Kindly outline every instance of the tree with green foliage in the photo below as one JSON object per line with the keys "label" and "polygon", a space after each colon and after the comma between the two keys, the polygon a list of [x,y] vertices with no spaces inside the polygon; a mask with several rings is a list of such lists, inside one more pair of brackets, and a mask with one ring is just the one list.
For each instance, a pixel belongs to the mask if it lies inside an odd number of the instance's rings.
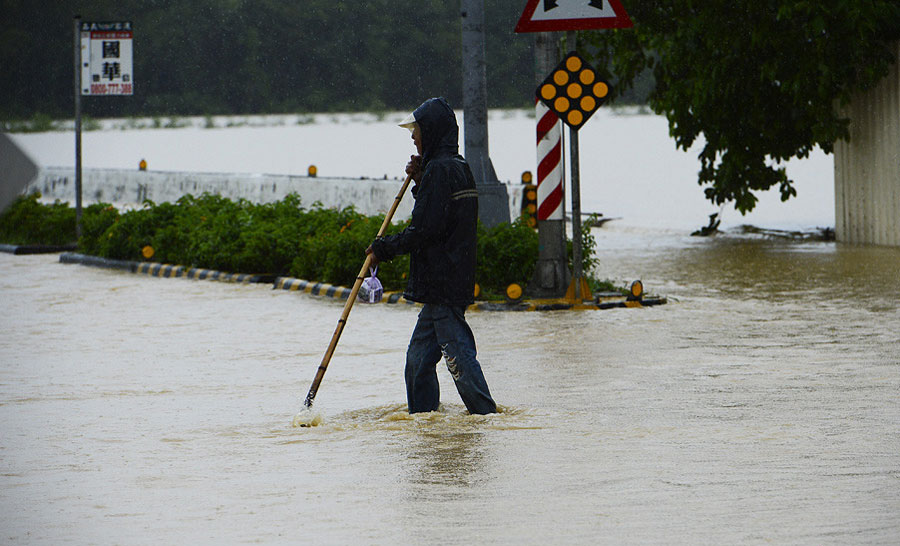
{"label": "tree with green foliage", "polygon": [[781,163],[793,157],[804,158],[817,146],[830,154],[837,139],[849,139],[849,120],[840,114],[839,106],[848,104],[855,92],[873,87],[887,72],[893,60],[889,45],[900,37],[900,3],[896,0],[630,0],[626,7],[635,24],[633,28],[583,34],[600,67],[608,67],[608,75],[620,89],[627,89],[638,75],[651,68],[657,84],[648,99],[651,109],[668,117],[670,132],[678,148],[686,150],[702,135],[706,142],[699,156],[701,164],[698,181],[708,199],[717,205],[733,201],[735,208],[743,213],[753,210],[757,200],[753,192],[777,186],[784,202],[797,192]]}

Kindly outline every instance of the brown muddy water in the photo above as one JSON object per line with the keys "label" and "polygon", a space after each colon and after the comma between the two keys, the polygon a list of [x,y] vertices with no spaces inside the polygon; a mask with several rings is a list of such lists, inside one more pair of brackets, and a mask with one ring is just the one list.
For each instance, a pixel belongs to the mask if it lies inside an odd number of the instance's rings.
{"label": "brown muddy water", "polygon": [[0,541],[33,544],[286,543],[345,544],[897,544],[900,536],[900,249],[729,236],[710,239],[611,226],[595,231],[601,258],[598,274],[621,284],[640,277],[648,291],[670,297],[667,306],[575,312],[469,313],[487,380],[504,413],[486,417],[467,416],[445,369],[440,368],[444,411],[411,417],[406,412],[402,373],[405,348],[418,312],[408,305],[356,305],[315,402],[326,418],[318,428],[291,427],[339,316],[343,302],[256,286],[157,278],[59,263],[57,256],[0,256]]}

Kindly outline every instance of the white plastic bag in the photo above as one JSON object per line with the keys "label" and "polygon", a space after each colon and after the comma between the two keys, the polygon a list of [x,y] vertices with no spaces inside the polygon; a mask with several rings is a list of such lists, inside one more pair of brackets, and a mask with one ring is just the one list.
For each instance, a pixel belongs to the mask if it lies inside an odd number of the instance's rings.
{"label": "white plastic bag", "polygon": [[365,303],[376,303],[381,301],[383,294],[383,287],[377,276],[377,265],[374,269],[370,268],[370,276],[365,278],[362,282],[358,294],[358,299]]}

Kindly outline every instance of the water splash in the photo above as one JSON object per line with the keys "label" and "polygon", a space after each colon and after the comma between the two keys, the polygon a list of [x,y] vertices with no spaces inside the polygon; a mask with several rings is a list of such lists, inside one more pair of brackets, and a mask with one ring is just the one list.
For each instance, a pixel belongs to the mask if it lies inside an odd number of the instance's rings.
{"label": "water splash", "polygon": [[424,430],[436,427],[462,430],[472,427],[485,427],[498,430],[538,429],[545,427],[543,423],[529,422],[536,416],[525,408],[498,405],[498,413],[485,415],[470,415],[462,404],[441,405],[437,411],[409,414],[406,404],[392,404],[346,411],[330,417],[325,423],[325,416],[322,411],[304,407],[292,420],[292,428],[324,427],[332,431],[345,431],[363,429],[406,430]]}
{"label": "water splash", "polygon": [[324,421],[324,415],[321,411],[315,410],[309,407],[305,407],[293,417],[292,424],[293,428],[304,427],[313,427],[321,425]]}

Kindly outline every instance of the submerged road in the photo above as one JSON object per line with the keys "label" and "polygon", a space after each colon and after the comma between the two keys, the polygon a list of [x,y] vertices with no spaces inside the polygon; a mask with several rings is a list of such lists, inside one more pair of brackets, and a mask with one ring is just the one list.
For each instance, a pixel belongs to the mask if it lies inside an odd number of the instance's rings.
{"label": "submerged road", "polygon": [[643,309],[514,313],[474,312],[469,315],[487,380],[504,413],[486,417],[467,416],[445,368],[439,365],[444,411],[412,417],[405,413],[403,358],[417,308],[405,305],[356,305],[315,402],[326,418],[318,428],[290,427],[340,315],[343,302],[258,286],[151,277],[58,262],[58,256],[0,256],[0,513],[3,540],[22,543],[285,543],[307,540],[319,543],[578,544],[698,543],[891,544],[900,530],[900,250],[749,238],[692,239],[674,233],[612,227],[594,231],[600,251],[598,273],[621,284],[640,277],[648,291],[670,297],[667,305]]}

